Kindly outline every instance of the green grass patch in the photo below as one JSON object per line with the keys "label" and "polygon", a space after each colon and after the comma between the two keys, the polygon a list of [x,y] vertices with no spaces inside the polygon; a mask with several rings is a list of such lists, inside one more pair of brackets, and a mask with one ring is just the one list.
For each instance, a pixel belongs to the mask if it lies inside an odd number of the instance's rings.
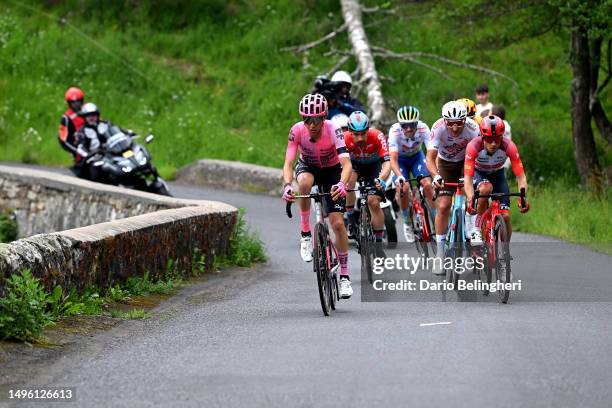
{"label": "green grass patch", "polygon": [[563,179],[553,184],[532,186],[527,194],[531,207],[527,214],[520,214],[515,204],[511,207],[513,229],[517,231],[536,233],[550,236],[576,243],[587,245],[599,251],[612,254],[612,234],[609,227],[609,221],[612,217],[612,190],[609,189],[600,194],[576,186],[568,187],[569,183]]}
{"label": "green grass patch", "polygon": [[147,319],[151,316],[143,309],[134,308],[126,312],[114,309],[110,311],[110,316],[114,318],[133,319]]}
{"label": "green grass patch", "polygon": [[240,208],[237,223],[233,233],[230,238],[229,252],[225,255],[215,257],[214,262],[215,268],[230,266],[236,266],[247,267],[259,262],[265,262],[267,259],[263,242],[256,233],[252,232],[247,226],[244,217],[245,209]]}

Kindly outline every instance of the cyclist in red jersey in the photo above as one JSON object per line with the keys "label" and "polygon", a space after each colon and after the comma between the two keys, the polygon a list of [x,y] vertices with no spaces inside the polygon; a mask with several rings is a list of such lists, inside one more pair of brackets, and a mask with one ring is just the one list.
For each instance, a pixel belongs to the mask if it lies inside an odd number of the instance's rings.
{"label": "cyclist in red jersey", "polygon": [[[385,180],[390,176],[391,164],[385,135],[380,131],[374,128],[370,128],[369,120],[364,112],[356,111],[350,115],[348,123],[349,130],[344,133],[345,142],[350,154],[353,171],[348,188],[353,189],[358,178],[364,178],[367,185],[374,185],[379,189],[376,193],[368,195],[368,206],[370,210],[372,227],[377,242],[382,242],[384,237],[384,212],[380,206],[386,186]],[[346,212],[350,223],[354,224],[354,208],[356,197],[354,192],[349,192],[347,196]],[[380,244],[375,246],[377,257],[385,257]]]}
{"label": "cyclist in red jersey", "polygon": [[[294,124],[289,133],[287,150],[283,169],[284,185],[283,200],[290,202],[295,201],[292,184],[296,154],[299,150],[300,156],[295,172],[300,195],[309,195],[313,185],[320,185],[324,192],[331,192],[331,200],[325,198],[324,206],[335,235],[335,245],[338,251],[338,258],[340,265],[339,295],[343,298],[349,298],[353,295],[348,269],[348,237],[344,222],[343,213],[345,209],[346,185],[348,184],[352,170],[351,162],[341,129],[325,118],[328,110],[327,101],[322,94],[307,94],[300,102],[299,111],[303,121]],[[312,261],[312,248],[310,226],[310,211],[311,201],[307,199],[299,199],[301,226],[301,257],[306,262]]]}
{"label": "cyclist in red jersey", "polygon": [[[502,119],[493,115],[481,119],[480,127],[481,137],[474,138],[467,146],[464,167],[464,188],[468,205],[467,211],[475,217],[474,227],[472,231],[471,240],[472,245],[482,245],[481,226],[481,217],[488,206],[488,198],[479,199],[476,210],[472,208],[472,199],[474,195],[474,186],[478,189],[479,193],[485,195],[493,193],[510,193],[503,167],[506,159],[510,159],[512,168],[517,180],[519,190],[524,187],[527,191],[527,181],[523,166],[516,146],[510,139],[503,137],[505,130],[505,125]],[[509,239],[511,235],[511,225],[509,215],[509,197],[505,197],[500,200],[500,204],[507,227]],[[522,213],[529,211],[529,203],[524,210],[519,197],[519,208]]]}

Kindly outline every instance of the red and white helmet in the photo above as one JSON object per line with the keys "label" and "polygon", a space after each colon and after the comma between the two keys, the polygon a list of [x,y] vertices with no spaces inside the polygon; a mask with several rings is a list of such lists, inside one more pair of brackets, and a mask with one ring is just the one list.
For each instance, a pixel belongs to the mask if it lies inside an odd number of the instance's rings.
{"label": "red and white helmet", "polygon": [[320,116],[324,116],[327,114],[328,106],[326,98],[320,94],[307,94],[301,99],[299,106],[299,112],[301,116],[305,117]]}
{"label": "red and white helmet", "polygon": [[491,137],[500,138],[504,135],[505,131],[505,124],[503,120],[497,116],[491,115],[482,119],[479,126],[482,137]]}

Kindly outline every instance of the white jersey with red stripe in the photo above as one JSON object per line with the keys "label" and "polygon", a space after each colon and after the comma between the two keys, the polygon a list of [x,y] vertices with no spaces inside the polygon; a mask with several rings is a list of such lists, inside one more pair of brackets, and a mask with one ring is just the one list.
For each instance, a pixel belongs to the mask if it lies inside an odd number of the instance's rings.
{"label": "white jersey with red stripe", "polygon": [[440,158],[446,161],[453,162],[460,162],[464,160],[466,147],[471,140],[480,135],[479,125],[471,119],[467,117],[465,125],[461,133],[457,137],[453,137],[446,126],[444,119],[442,117],[433,124],[431,131],[430,136],[426,144],[428,150],[437,150]]}

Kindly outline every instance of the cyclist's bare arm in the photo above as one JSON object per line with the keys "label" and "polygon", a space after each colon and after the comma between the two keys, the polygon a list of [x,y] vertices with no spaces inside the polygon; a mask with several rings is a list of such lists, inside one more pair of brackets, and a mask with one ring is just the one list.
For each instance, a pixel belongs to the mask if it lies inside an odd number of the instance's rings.
{"label": "cyclist's bare arm", "polygon": [[383,162],[381,171],[379,175],[379,178],[383,180],[385,180],[389,177],[391,170],[391,161],[388,160]]}
{"label": "cyclist's bare arm", "polygon": [[474,194],[473,180],[473,176],[468,174],[464,174],[464,187],[463,187],[466,197],[468,203],[471,202],[472,198]]}
{"label": "cyclist's bare arm", "polygon": [[[351,177],[352,171],[352,165],[350,159],[350,157],[342,155],[339,159],[342,167],[341,179],[340,180],[344,185],[348,185]],[[334,201],[339,198],[340,193],[336,190],[331,192],[331,196]]]}
{"label": "cyclist's bare arm", "polygon": [[390,158],[391,168],[393,171],[395,175],[399,177],[401,174],[401,170],[399,166],[399,153],[396,151],[391,151],[390,154]]}
{"label": "cyclist's bare arm", "polygon": [[426,159],[426,165],[427,169],[432,177],[433,178],[434,178],[439,174],[436,161],[437,159],[438,154],[438,150],[436,149],[429,149],[427,150]]}
{"label": "cyclist's bare arm", "polygon": [[293,179],[293,169],[295,160],[286,159],[284,163],[283,170],[283,176],[284,182],[285,184],[290,183],[288,184],[292,183]]}

